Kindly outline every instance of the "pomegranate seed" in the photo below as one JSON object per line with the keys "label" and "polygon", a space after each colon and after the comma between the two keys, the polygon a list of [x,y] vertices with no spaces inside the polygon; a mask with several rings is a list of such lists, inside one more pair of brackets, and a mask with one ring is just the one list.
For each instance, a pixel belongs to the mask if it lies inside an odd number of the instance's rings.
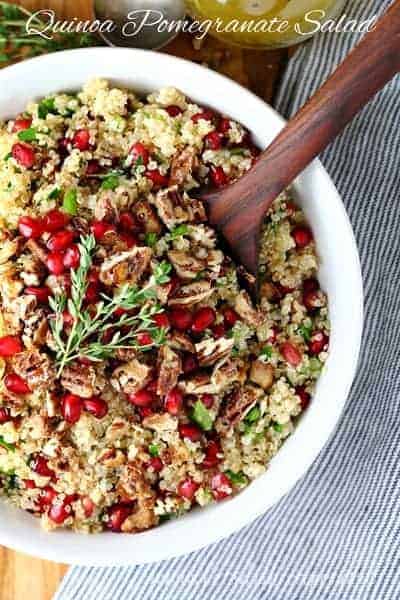
{"label": "pomegranate seed", "polygon": [[72,269],[78,269],[80,262],[80,253],[79,249],[77,245],[71,245],[66,251],[64,255],[63,262],[65,267]]}
{"label": "pomegranate seed", "polygon": [[119,220],[119,224],[122,229],[127,232],[130,233],[134,232],[135,233],[139,232],[141,228],[140,225],[133,214],[128,212],[125,212],[120,215]]}
{"label": "pomegranate seed", "polygon": [[277,328],[276,327],[272,327],[271,330],[271,334],[267,341],[271,344],[273,344],[276,342],[278,333],[279,333]]}
{"label": "pomegranate seed", "polygon": [[295,344],[289,342],[285,342],[280,346],[280,351],[283,357],[291,366],[296,367],[302,362],[302,355],[300,351]]}
{"label": "pomegranate seed", "polygon": [[88,278],[89,283],[96,283],[98,284],[100,280],[99,278],[100,276],[99,271],[97,268],[93,268],[89,271]]}
{"label": "pomegranate seed", "polygon": [[149,152],[147,148],[140,142],[135,142],[130,149],[129,153],[133,159],[133,163],[137,163],[139,160],[142,165],[146,166],[149,161]]}
{"label": "pomegranate seed", "polygon": [[61,403],[61,412],[64,419],[67,423],[73,424],[79,421],[82,412],[83,404],[83,399],[76,395],[69,393],[62,398]]}
{"label": "pomegranate seed", "polygon": [[132,513],[133,508],[129,505],[119,503],[114,505],[108,509],[108,520],[106,524],[106,527],[113,532],[121,532],[121,528],[124,522]]}
{"label": "pomegranate seed", "polygon": [[24,289],[24,294],[29,295],[35,296],[36,299],[41,303],[47,303],[50,295],[51,295],[51,290],[48,288],[44,286],[45,287],[39,287],[29,286]]}
{"label": "pomegranate seed", "polygon": [[20,218],[18,226],[20,234],[24,237],[30,239],[36,239],[40,237],[43,232],[42,224],[41,220],[32,217],[26,216]]}
{"label": "pomegranate seed", "polygon": [[167,187],[169,182],[169,178],[166,176],[161,174],[161,172],[157,169],[153,169],[155,170],[148,170],[145,172],[145,176],[152,181],[153,185],[157,187]]}
{"label": "pomegranate seed", "polygon": [[168,283],[163,285],[162,288],[166,290],[167,292],[168,297],[173,296],[175,293],[179,288],[181,283],[179,279],[176,275],[172,275],[169,282]]}
{"label": "pomegranate seed", "polygon": [[216,187],[220,187],[225,186],[228,182],[228,178],[223,169],[221,166],[212,166],[210,169],[210,175],[212,182]]}
{"label": "pomegranate seed", "polygon": [[62,313],[63,321],[64,326],[72,326],[74,322],[74,319],[72,315],[66,310],[65,309]]}
{"label": "pomegranate seed", "polygon": [[214,323],[216,316],[215,310],[210,307],[203,307],[198,310],[195,314],[193,318],[192,331],[196,333],[202,333]]}
{"label": "pomegranate seed", "polygon": [[182,365],[182,369],[184,373],[184,374],[188,374],[198,369],[198,363],[196,357],[192,355],[187,355],[183,358]]}
{"label": "pomegranate seed", "polygon": [[174,415],[178,415],[182,408],[183,402],[183,393],[177,388],[173,388],[167,395],[165,401],[165,408],[170,414]]}
{"label": "pomegranate seed", "polygon": [[150,334],[143,332],[145,333],[139,333],[137,336],[137,340],[140,346],[146,346],[151,345],[153,344],[153,340]]}
{"label": "pomegranate seed", "polygon": [[155,400],[155,395],[148,390],[143,389],[129,395],[128,398],[129,402],[134,405],[140,407],[147,407],[151,405]]}
{"label": "pomegranate seed", "polygon": [[46,477],[54,478],[55,474],[53,470],[48,467],[48,461],[44,456],[39,454],[30,462],[30,468],[36,473],[41,476]]}
{"label": "pomegranate seed", "polygon": [[218,128],[218,130],[221,134],[226,135],[229,131],[231,127],[231,123],[229,119],[225,118],[222,118],[219,123]]}
{"label": "pomegranate seed", "polygon": [[17,118],[14,122],[13,129],[12,127],[12,132],[15,133],[28,129],[30,127],[32,123],[32,119],[30,118]]}
{"label": "pomegranate seed", "polygon": [[218,339],[224,336],[226,332],[223,324],[218,324],[212,327],[212,331],[214,336],[214,338]]}
{"label": "pomegranate seed", "polygon": [[133,248],[133,247],[138,245],[138,241],[136,237],[128,233],[124,232],[123,231],[120,235],[121,240],[125,242],[128,248],[129,249]]}
{"label": "pomegranate seed", "polygon": [[60,230],[65,228],[69,221],[69,218],[67,214],[56,209],[55,209],[48,212],[43,219],[42,226],[43,231],[53,233]]}
{"label": "pomegranate seed", "polygon": [[206,147],[212,150],[219,150],[222,146],[222,135],[215,131],[206,135],[205,139],[205,143]]}
{"label": "pomegranate seed", "polygon": [[192,324],[193,318],[191,313],[188,309],[182,308],[174,308],[169,313],[169,319],[172,326],[173,327],[181,331],[189,330]]}
{"label": "pomegranate seed", "polygon": [[318,281],[314,278],[308,278],[310,279],[306,279],[303,283],[303,287],[304,293],[315,291],[319,290],[319,285]]}
{"label": "pomegranate seed", "polygon": [[84,410],[94,416],[95,418],[100,419],[104,418],[108,412],[108,403],[101,398],[97,397],[91,397],[93,398],[83,400],[83,406]]}
{"label": "pomegranate seed", "polygon": [[90,146],[90,134],[88,130],[86,129],[82,129],[75,132],[72,142],[74,147],[83,152],[84,151],[88,150]]}
{"label": "pomegranate seed", "polygon": [[239,318],[238,314],[235,311],[235,310],[229,307],[226,307],[223,312],[224,320],[226,326],[230,328],[232,328],[235,324]]}
{"label": "pomegranate seed", "polygon": [[305,410],[308,406],[310,402],[311,397],[309,393],[305,390],[304,386],[299,386],[294,389],[296,393],[299,397],[302,410]]}
{"label": "pomegranate seed", "polygon": [[305,307],[306,307],[308,311],[312,311],[320,307],[321,305],[321,296],[318,290],[316,291],[310,291],[304,292],[303,297],[303,303]]}
{"label": "pomegranate seed", "polygon": [[165,108],[165,109],[169,115],[170,116],[173,118],[179,116],[183,111],[179,106],[173,105],[171,105]]}
{"label": "pomegranate seed", "polygon": [[86,175],[90,176],[91,175],[95,175],[101,172],[102,169],[98,161],[94,159],[90,160],[89,159],[86,170]]}
{"label": "pomegranate seed", "polygon": [[325,335],[322,331],[317,331],[312,334],[309,344],[309,348],[310,354],[314,355],[314,356],[319,354],[323,351],[327,349],[329,341],[329,337]]}
{"label": "pomegranate seed", "polygon": [[30,393],[31,391],[27,383],[23,378],[18,375],[14,373],[10,373],[5,377],[4,382],[7,389],[11,392],[18,395],[22,395]]}
{"label": "pomegranate seed", "polygon": [[210,440],[207,445],[205,452],[205,458],[203,459],[202,466],[205,468],[212,468],[217,466],[221,460],[217,455],[222,453],[221,447],[220,447],[219,443],[213,440]]}
{"label": "pomegranate seed", "polygon": [[191,119],[194,123],[198,123],[199,120],[213,121],[215,116],[215,115],[212,110],[206,109],[192,116]]}
{"label": "pomegranate seed", "polygon": [[9,335],[0,337],[0,357],[5,358],[11,357],[18,353],[23,352],[23,346],[21,340],[16,336]]}
{"label": "pomegranate seed", "polygon": [[144,419],[148,417],[153,415],[155,413],[148,407],[139,407],[139,412],[142,419]]}
{"label": "pomegranate seed", "polygon": [[36,489],[36,485],[34,481],[30,479],[24,479],[23,481],[25,489]]}
{"label": "pomegranate seed", "polygon": [[163,328],[167,328],[171,325],[170,324],[168,317],[166,313],[161,313],[154,316],[153,319],[157,327]]}
{"label": "pomegranate seed", "polygon": [[24,143],[15,143],[12,147],[12,156],[16,161],[20,165],[28,169],[32,168],[35,163],[36,159],[35,151],[31,145]]}
{"label": "pomegranate seed", "polygon": [[6,407],[0,407],[0,424],[3,424],[10,421],[11,419],[11,417],[9,411]]}
{"label": "pomegranate seed", "polygon": [[107,232],[116,231],[115,225],[106,221],[102,220],[100,221],[96,221],[92,222],[91,227],[91,231],[96,239],[97,240],[101,240],[103,237]]}
{"label": "pomegranate seed", "polygon": [[179,483],[177,489],[178,495],[191,501],[199,487],[199,484],[198,484],[190,478],[187,479]]}
{"label": "pomegranate seed", "polygon": [[202,436],[202,432],[201,431],[197,426],[189,424],[180,424],[179,427],[179,432],[181,436],[181,437],[190,439],[191,441],[195,442],[200,440]]}
{"label": "pomegranate seed", "polygon": [[60,275],[64,272],[65,268],[64,263],[64,255],[59,252],[51,252],[48,256],[46,260],[46,265],[50,273],[54,275]]}
{"label": "pomegranate seed", "polygon": [[58,252],[66,250],[72,243],[75,237],[75,233],[71,231],[67,230],[63,230],[57,232],[48,239],[47,244],[47,248],[52,252]]}
{"label": "pomegranate seed", "polygon": [[210,408],[213,406],[215,399],[213,395],[208,393],[202,395],[201,400],[205,407],[209,409]]}
{"label": "pomegranate seed", "polygon": [[159,457],[152,457],[148,462],[148,466],[152,468],[155,472],[160,472],[164,467],[164,465],[162,461]]}
{"label": "pomegranate seed", "polygon": [[87,286],[85,297],[85,301],[89,304],[94,304],[98,302],[100,298],[100,287],[98,283],[89,283],[88,288]]}
{"label": "pomegranate seed", "polygon": [[156,378],[149,383],[147,384],[146,389],[154,394],[157,394],[158,381]]}
{"label": "pomegranate seed", "polygon": [[60,503],[56,502],[50,507],[48,515],[51,520],[55,523],[59,525],[63,524],[66,519],[71,516],[72,512],[72,506],[64,501],[65,502]]}
{"label": "pomegranate seed", "polygon": [[84,496],[81,500],[82,505],[84,510],[85,517],[88,518],[93,514],[96,505],[95,504],[90,498],[89,496]]}
{"label": "pomegranate seed", "polygon": [[42,509],[46,506],[50,505],[54,502],[58,495],[56,491],[50,486],[45,486],[45,487],[41,489],[39,496],[39,504]]}
{"label": "pomegranate seed", "polygon": [[298,248],[303,248],[307,246],[311,242],[313,238],[311,230],[305,226],[297,226],[292,232],[292,236]]}
{"label": "pomegranate seed", "polygon": [[230,479],[223,473],[219,472],[212,477],[211,482],[211,490],[214,497],[217,501],[222,500],[226,498],[232,494],[232,487]]}

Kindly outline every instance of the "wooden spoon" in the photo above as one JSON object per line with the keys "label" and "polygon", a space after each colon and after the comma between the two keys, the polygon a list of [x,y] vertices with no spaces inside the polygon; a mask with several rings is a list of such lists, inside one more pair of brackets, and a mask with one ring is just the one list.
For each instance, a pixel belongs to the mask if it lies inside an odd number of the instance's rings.
{"label": "wooden spoon", "polygon": [[274,200],[319,153],[329,144],[380,89],[400,71],[400,0],[396,0],[378,23],[373,31],[369,32],[317,92],[298,112],[266,150],[261,155],[251,170],[231,185],[202,195],[208,206],[209,220],[222,233],[239,262],[245,266],[249,272],[257,276],[260,229],[266,213]]}

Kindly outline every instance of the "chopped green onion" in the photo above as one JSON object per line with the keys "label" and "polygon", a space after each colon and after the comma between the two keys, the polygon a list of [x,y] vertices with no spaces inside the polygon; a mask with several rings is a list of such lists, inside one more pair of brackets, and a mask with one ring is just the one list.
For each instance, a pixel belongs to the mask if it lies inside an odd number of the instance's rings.
{"label": "chopped green onion", "polygon": [[234,485],[245,485],[248,481],[247,477],[246,477],[242,471],[236,473],[231,470],[226,470],[225,473]]}
{"label": "chopped green onion", "polygon": [[303,324],[298,327],[299,334],[300,333],[301,334],[305,341],[309,341],[311,339],[312,329],[312,325],[308,326],[304,324]]}
{"label": "chopped green onion", "polygon": [[31,127],[28,128],[24,130],[23,130],[18,133],[18,137],[21,141],[30,142],[35,141],[37,132],[35,128]]}
{"label": "chopped green onion", "polygon": [[272,425],[273,429],[278,433],[282,433],[283,431],[283,425],[280,424],[276,422],[273,422]]}
{"label": "chopped green onion", "polygon": [[60,188],[56,187],[49,193],[48,198],[49,200],[56,199],[60,196],[61,192]]}
{"label": "chopped green onion", "polygon": [[64,193],[63,206],[63,210],[69,214],[74,215],[77,213],[78,204],[77,203],[77,192],[76,188],[71,188]]}
{"label": "chopped green onion", "polygon": [[246,423],[250,424],[254,423],[259,420],[261,416],[261,412],[259,407],[255,406],[249,411],[245,417],[245,419]]}
{"label": "chopped green onion", "polygon": [[168,239],[170,240],[174,240],[188,233],[188,226],[184,224],[183,224],[174,228],[168,235]]}
{"label": "chopped green onion", "polygon": [[113,191],[118,187],[119,183],[119,177],[114,174],[110,174],[104,178],[101,185],[101,189],[106,190],[113,190]]}
{"label": "chopped green onion", "polygon": [[199,427],[205,431],[211,431],[213,424],[213,419],[210,413],[205,406],[201,400],[197,400],[194,406],[191,414],[191,418]]}
{"label": "chopped green onion", "polygon": [[15,450],[15,446],[12,444],[6,442],[2,436],[0,436],[0,446],[4,447],[6,450],[14,452]]}
{"label": "chopped green onion", "polygon": [[267,346],[263,348],[260,353],[260,357],[264,357],[269,359],[272,358],[273,352],[273,350],[271,346]]}
{"label": "chopped green onion", "polygon": [[45,98],[39,103],[38,108],[38,117],[41,119],[45,119],[49,113],[56,114],[57,114],[57,111],[55,107],[55,99],[53,98]]}
{"label": "chopped green onion", "polygon": [[158,457],[159,455],[159,448],[157,444],[150,444],[148,447],[148,451],[151,456],[154,457]]}
{"label": "chopped green onion", "polygon": [[156,233],[152,232],[150,232],[145,235],[145,244],[150,247],[154,247],[158,240]]}

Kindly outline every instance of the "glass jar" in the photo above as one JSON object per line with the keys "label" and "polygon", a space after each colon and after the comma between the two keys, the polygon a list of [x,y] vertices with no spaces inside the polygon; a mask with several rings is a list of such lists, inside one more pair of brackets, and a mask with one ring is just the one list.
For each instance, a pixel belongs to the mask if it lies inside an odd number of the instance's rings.
{"label": "glass jar", "polygon": [[209,33],[228,43],[234,44],[249,48],[273,48],[293,45],[306,39],[317,32],[323,23],[337,16],[343,8],[346,0],[185,0],[190,15],[196,20],[200,21],[207,29]]}

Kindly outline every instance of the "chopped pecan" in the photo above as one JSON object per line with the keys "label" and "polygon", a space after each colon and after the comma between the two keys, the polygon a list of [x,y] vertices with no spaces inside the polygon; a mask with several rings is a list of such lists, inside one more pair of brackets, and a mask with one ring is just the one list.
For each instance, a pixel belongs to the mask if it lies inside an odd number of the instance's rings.
{"label": "chopped pecan", "polygon": [[160,433],[166,431],[173,431],[177,430],[178,423],[176,418],[168,413],[164,413],[162,414],[155,414],[145,418],[142,422],[143,427],[153,430]]}
{"label": "chopped pecan", "polygon": [[167,190],[162,190],[157,193],[155,197],[154,202],[160,217],[166,226],[170,229],[181,223],[194,222],[201,222],[206,220],[206,215],[204,205],[200,200],[192,199],[186,194],[181,195],[176,188],[171,188]]}
{"label": "chopped pecan", "polygon": [[205,280],[201,280],[180,287],[178,291],[174,297],[170,298],[168,302],[169,306],[178,306],[182,305],[189,306],[203,301],[213,294],[213,290],[211,286],[211,282]]}
{"label": "chopped pecan", "polygon": [[253,361],[251,367],[250,372],[249,379],[261,387],[265,390],[269,389],[272,386],[274,378],[274,367],[270,364],[269,364],[257,359],[258,360]]}
{"label": "chopped pecan", "polygon": [[19,274],[21,279],[23,280],[26,286],[39,286],[41,281],[45,275],[46,271],[43,262],[36,255],[30,254],[23,254],[19,259],[19,265],[21,270]]}
{"label": "chopped pecan", "polygon": [[159,372],[157,387],[157,394],[162,397],[168,394],[169,391],[177,385],[178,378],[182,371],[182,362],[179,355],[167,345],[164,345],[160,347],[158,354]]}
{"label": "chopped pecan", "polygon": [[196,156],[196,152],[194,148],[188,147],[176,153],[171,162],[171,171],[169,183],[171,186],[176,185],[180,186],[185,183],[191,174],[197,163]]}
{"label": "chopped pecan", "polygon": [[108,195],[104,195],[97,199],[94,209],[94,215],[95,219],[100,221],[105,220],[110,222],[115,220],[117,216],[117,211],[111,200]]}
{"label": "chopped pecan", "polygon": [[209,366],[220,360],[229,356],[234,345],[234,341],[233,338],[228,338],[222,337],[218,339],[210,338],[206,339],[195,345],[198,360],[201,366]]}
{"label": "chopped pecan", "polygon": [[241,359],[233,358],[225,361],[216,365],[212,374],[211,379],[212,382],[215,386],[218,392],[221,392],[231,387],[236,384],[243,385],[246,379],[246,372],[247,370],[245,364]]}
{"label": "chopped pecan", "polygon": [[36,346],[41,346],[45,344],[47,339],[47,334],[49,329],[47,315],[43,309],[38,309],[25,319],[25,324],[23,334],[23,342],[27,347]]}
{"label": "chopped pecan", "polygon": [[175,331],[169,335],[168,340],[168,345],[172,348],[176,350],[184,351],[190,353],[195,353],[195,348],[189,336],[181,332]]}
{"label": "chopped pecan", "polygon": [[106,384],[106,380],[102,371],[94,366],[89,365],[82,368],[82,365],[76,362],[66,366],[63,371],[61,378],[61,385],[67,390],[73,394],[80,396],[84,398],[89,398],[102,392]]}
{"label": "chopped pecan", "polygon": [[187,380],[181,381],[180,380],[179,387],[185,394],[194,395],[198,395],[210,393],[211,394],[217,393],[218,390],[207,373],[200,373]]}
{"label": "chopped pecan", "polygon": [[151,249],[147,247],[142,247],[136,246],[130,250],[112,256],[103,262],[100,269],[100,279],[105,285],[109,286],[120,285],[124,283],[135,284],[138,282],[148,267],[151,259],[152,253]]}
{"label": "chopped pecan", "polygon": [[258,327],[264,320],[263,315],[253,307],[250,297],[247,292],[241,291],[236,297],[234,306],[235,310],[245,323],[253,327]]}
{"label": "chopped pecan", "polygon": [[141,363],[136,359],[134,359],[116,368],[112,374],[111,383],[117,391],[127,394],[132,394],[143,388],[150,380],[151,372],[151,368],[145,364]]}
{"label": "chopped pecan", "polygon": [[247,386],[235,389],[232,393],[226,400],[223,405],[222,409],[216,421],[216,428],[220,433],[225,434],[229,432],[234,426],[238,424],[257,402],[259,400],[260,396],[257,389],[248,385]]}
{"label": "chopped pecan", "polygon": [[30,388],[33,389],[51,388],[54,384],[55,376],[54,368],[49,358],[46,354],[42,353],[35,349],[31,349],[15,355],[12,361],[12,365],[15,372],[21,377],[27,381]]}
{"label": "chopped pecan", "polygon": [[206,265],[205,261],[198,259],[188,252],[177,250],[172,250],[168,252],[168,256],[179,277],[183,279],[195,279],[199,273],[205,269]]}
{"label": "chopped pecan", "polygon": [[150,485],[146,480],[143,473],[143,469],[141,465],[131,463],[126,466],[121,476],[120,483],[120,490],[126,490],[124,497],[137,501],[134,512],[124,520],[121,527],[121,531],[128,533],[143,531],[157,525],[158,519],[154,511],[156,496]]}
{"label": "chopped pecan", "polygon": [[73,227],[78,233],[82,235],[86,235],[90,233],[90,226],[89,222],[85,219],[80,217],[73,217],[72,221],[71,222]]}
{"label": "chopped pecan", "polygon": [[47,255],[46,251],[43,246],[39,244],[36,240],[32,239],[29,239],[26,243],[26,248],[40,261],[44,264],[46,263]]}
{"label": "chopped pecan", "polygon": [[142,224],[144,228],[146,233],[153,233],[160,234],[162,230],[162,226],[160,221],[154,209],[148,202],[144,200],[140,200],[135,203],[133,207],[134,214],[135,214],[138,221]]}

